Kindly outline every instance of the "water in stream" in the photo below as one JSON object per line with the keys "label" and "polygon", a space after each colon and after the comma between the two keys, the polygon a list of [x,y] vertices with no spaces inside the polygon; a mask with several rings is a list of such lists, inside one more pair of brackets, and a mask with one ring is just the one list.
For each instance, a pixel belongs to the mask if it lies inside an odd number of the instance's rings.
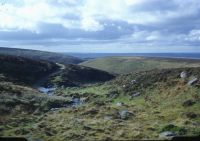
{"label": "water in stream", "polygon": [[[61,108],[63,108],[76,107],[81,105],[85,102],[80,98],[72,98],[70,105],[69,103],[64,105],[61,107],[56,107],[51,109],[52,111],[59,110]],[[43,87],[38,87],[38,90],[43,93],[48,95],[49,96],[53,96],[54,94],[54,92],[56,88],[54,87],[47,88]]]}
{"label": "water in stream", "polygon": [[53,87],[49,88],[42,87],[38,87],[38,90],[43,93],[47,94],[48,96],[52,96],[53,95],[56,88]]}

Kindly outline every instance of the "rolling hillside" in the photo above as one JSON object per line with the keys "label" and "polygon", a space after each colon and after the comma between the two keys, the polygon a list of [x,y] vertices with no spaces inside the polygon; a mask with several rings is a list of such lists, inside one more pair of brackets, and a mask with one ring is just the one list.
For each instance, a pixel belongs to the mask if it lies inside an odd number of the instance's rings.
{"label": "rolling hillside", "polygon": [[0,54],[7,55],[18,56],[27,58],[35,60],[42,60],[51,61],[56,63],[67,64],[77,64],[81,62],[82,62],[82,60],[78,58],[63,54],[59,53],[55,53],[42,51],[34,50],[23,49],[11,48],[0,47]]}
{"label": "rolling hillside", "polygon": [[90,67],[102,70],[113,73],[122,74],[127,74],[125,73],[144,71],[154,69],[174,68],[187,67],[195,67],[200,66],[200,60],[179,59],[155,58],[147,57],[149,58],[141,57],[106,57],[104,58],[100,58],[94,59],[84,62],[81,63],[81,65]]}
{"label": "rolling hillside", "polygon": [[[199,79],[200,73],[200,68],[182,68],[180,69],[173,69],[155,70],[118,76],[116,79],[102,84],[97,84],[84,87],[73,87],[58,89],[54,96],[59,97],[59,100],[52,97],[46,97],[48,102],[43,98],[34,98],[32,103],[36,105],[32,109],[38,109],[63,103],[67,103],[67,99],[73,97],[82,99],[83,103],[75,107],[69,107],[59,108],[52,110],[47,110],[44,115],[40,112],[36,114],[28,114],[19,113],[11,116],[11,118],[5,117],[1,121],[1,130],[0,135],[9,136],[23,136],[30,140],[56,140],[60,141],[65,140],[139,140],[149,139],[151,140],[164,139],[169,139],[175,136],[200,136],[200,114],[199,110],[200,92],[200,83]],[[28,99],[18,101],[17,105],[23,105]],[[3,111],[10,110],[5,107],[1,107]],[[12,101],[4,98],[8,104]],[[41,104],[40,102],[45,103],[47,104]]]}
{"label": "rolling hillside", "polygon": [[[199,110],[200,96],[200,67],[190,67],[146,70],[115,76],[109,73],[86,67],[77,65],[61,65],[44,61],[37,61],[20,57],[8,56],[0,55],[0,121],[0,136],[17,136],[24,137],[31,141],[40,140],[58,141],[69,140],[135,140],[148,139],[152,140],[163,139],[169,139],[176,136],[200,136],[200,114]],[[32,88],[31,85],[26,86],[21,84],[34,83],[36,79],[39,79],[49,72],[47,83],[57,86],[52,95],[48,95]],[[171,60],[170,65],[181,64],[178,60]],[[192,60],[184,60],[185,65]],[[199,62],[192,61],[194,66]],[[91,85],[83,85],[89,83]],[[158,62],[160,60],[153,60]]]}

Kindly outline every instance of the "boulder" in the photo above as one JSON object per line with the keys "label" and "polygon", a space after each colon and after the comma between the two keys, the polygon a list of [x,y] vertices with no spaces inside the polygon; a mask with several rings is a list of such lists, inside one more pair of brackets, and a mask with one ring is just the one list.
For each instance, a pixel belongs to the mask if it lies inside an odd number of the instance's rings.
{"label": "boulder", "polygon": [[176,134],[176,133],[169,131],[163,131],[165,132],[161,132],[159,135],[160,138],[171,138],[177,135]]}
{"label": "boulder", "polygon": [[187,84],[191,86],[192,85],[198,81],[198,78],[197,77],[193,77],[193,78],[189,80]]}
{"label": "boulder", "polygon": [[188,72],[184,71],[182,73],[181,71],[180,77],[184,79],[187,78],[187,73]]}

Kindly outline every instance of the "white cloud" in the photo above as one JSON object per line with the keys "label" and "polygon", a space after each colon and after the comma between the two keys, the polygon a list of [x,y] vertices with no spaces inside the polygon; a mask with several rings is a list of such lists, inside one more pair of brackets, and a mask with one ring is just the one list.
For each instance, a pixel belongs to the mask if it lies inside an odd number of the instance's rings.
{"label": "white cloud", "polygon": [[132,34],[132,39],[136,41],[150,41],[161,40],[163,38],[159,32],[157,31],[147,32],[149,31],[137,31]]}
{"label": "white cloud", "polygon": [[[137,9],[138,5],[145,7],[145,3],[150,3],[156,0],[80,0],[31,0],[13,0],[13,1],[0,6],[0,29],[24,29],[34,31],[39,31],[38,27],[39,23],[53,23],[60,24],[68,28],[80,28],[89,31],[96,31],[104,29],[102,24],[101,26],[99,21],[110,20],[118,20],[123,21],[134,24],[141,24],[146,25],[154,23],[159,23],[170,19],[171,18],[181,17],[191,15],[197,13],[200,7],[200,2],[195,0],[190,1],[186,1],[174,0],[169,2],[173,2],[178,5],[176,9],[168,10],[158,10],[146,11]],[[74,14],[81,18],[80,19],[72,20],[65,17],[67,15],[74,15]],[[167,0],[159,0],[165,2]],[[185,9],[187,6],[187,10]]]}
{"label": "white cloud", "polygon": [[193,41],[200,41],[200,29],[195,29],[191,30],[189,34],[186,38],[186,40]]}
{"label": "white cloud", "polygon": [[[33,39],[38,41],[38,45],[41,40],[45,39],[51,43],[51,39],[55,38],[56,42],[60,43],[60,39],[72,39],[75,43],[78,38],[89,40],[94,39],[100,42],[103,40],[108,40],[112,42],[127,43],[137,43],[153,45],[160,44],[176,44],[183,45],[191,43],[199,43],[200,39],[200,28],[199,24],[200,4],[199,0],[152,0],[7,0],[4,5],[0,5],[0,34],[1,40],[7,40],[6,44],[11,40],[20,40],[24,42],[25,38],[29,40]],[[56,35],[51,33],[56,32]]]}
{"label": "white cloud", "polygon": [[83,18],[81,21],[81,28],[86,31],[98,31],[103,30],[104,26],[103,28],[103,25],[102,25],[94,19],[90,17],[85,17],[87,18]]}

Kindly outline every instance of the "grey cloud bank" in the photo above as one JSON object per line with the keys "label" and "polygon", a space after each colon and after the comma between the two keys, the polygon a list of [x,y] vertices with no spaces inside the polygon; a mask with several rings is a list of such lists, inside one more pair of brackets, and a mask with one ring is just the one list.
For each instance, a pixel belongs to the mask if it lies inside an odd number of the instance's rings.
{"label": "grey cloud bank", "polygon": [[146,52],[200,52],[200,1],[196,0],[113,0],[28,0],[15,0],[11,1],[2,1],[0,8],[0,46],[27,48],[63,52]]}

